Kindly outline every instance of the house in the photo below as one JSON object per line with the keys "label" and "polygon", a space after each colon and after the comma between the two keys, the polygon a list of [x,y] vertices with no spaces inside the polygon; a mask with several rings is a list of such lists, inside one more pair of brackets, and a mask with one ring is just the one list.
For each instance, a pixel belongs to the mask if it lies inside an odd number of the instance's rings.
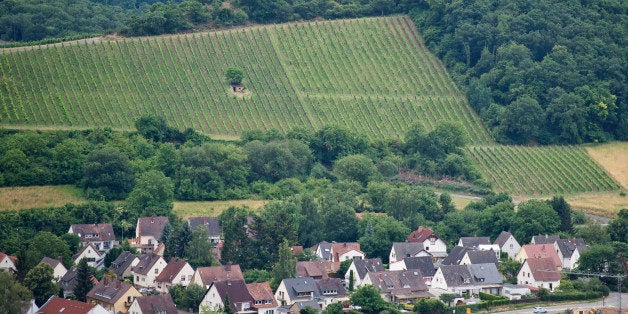
{"label": "house", "polygon": [[440,265],[460,265],[460,263],[466,254],[470,249],[466,247],[460,246],[454,246],[453,248],[446,258],[442,261]]}
{"label": "house", "polygon": [[58,286],[62,289],[64,298],[67,298],[75,293],[73,291],[77,283],[76,279],[77,273],[77,269],[75,265],[68,270],[64,276],[62,276],[58,282]]}
{"label": "house", "polygon": [[131,314],[177,314],[179,313],[174,303],[170,294],[161,294],[157,295],[141,296],[135,299],[129,308],[128,313]]}
{"label": "house", "polygon": [[142,296],[138,290],[130,284],[116,280],[111,280],[107,278],[103,278],[101,282],[93,287],[88,293],[86,297],[88,303],[100,305],[110,312],[115,313],[121,312],[126,313],[133,302],[135,298]]}
{"label": "house", "polygon": [[136,266],[139,262],[139,256],[128,251],[123,251],[116,260],[112,262],[109,269],[113,271],[119,279],[130,276],[132,268]]}
{"label": "house", "polygon": [[489,237],[461,237],[457,245],[475,250],[493,251],[497,259],[499,259],[501,251],[499,246],[491,243]]}
{"label": "house", "polygon": [[493,243],[499,247],[502,252],[506,252],[509,258],[514,259],[517,254],[521,248],[521,246],[511,233],[503,230]]}
{"label": "house", "polygon": [[201,267],[197,268],[192,278],[192,283],[194,283],[207,288],[214,282],[219,281],[225,281],[244,280],[242,272],[239,265],[234,265],[229,264],[225,265],[206,267]]}
{"label": "house", "polygon": [[417,230],[413,231],[408,237],[407,242],[415,242],[423,244],[423,248],[428,252],[434,257],[435,261],[440,261],[444,259],[447,255],[447,243],[443,240],[431,229],[426,227],[420,226]]}
{"label": "house", "polygon": [[459,295],[466,294],[470,296],[479,294],[481,292],[496,294],[500,293],[503,281],[499,273],[495,264],[491,263],[485,264],[455,265],[441,265],[435,273],[431,288]]}
{"label": "house", "polygon": [[587,247],[583,239],[569,238],[571,239],[559,239],[554,243],[554,247],[561,259],[563,269],[573,269],[577,267],[579,258],[582,252],[586,251]]}
{"label": "house", "polygon": [[137,265],[131,270],[131,274],[133,277],[135,286],[143,287],[148,288],[155,288],[156,286],[155,279],[166,266],[166,261],[160,256],[152,253],[150,254],[143,254],[139,256],[139,261]]}
{"label": "house", "polygon": [[275,293],[276,300],[282,305],[291,305],[296,302],[309,301],[315,301],[319,302],[321,298],[320,292],[314,279],[310,277],[301,277],[299,278],[289,278],[283,279]]}
{"label": "house", "polygon": [[303,246],[291,246],[290,248],[294,256],[298,256],[304,252],[304,250]]}
{"label": "house", "polygon": [[556,235],[538,235],[532,237],[531,244],[552,244],[558,240],[560,239],[560,237]]}
{"label": "house", "polygon": [[160,216],[158,217],[139,217],[136,226],[136,237],[130,241],[131,246],[139,249],[142,254],[148,254],[154,252],[162,236],[163,231],[165,224],[169,222],[167,217]]}
{"label": "house", "polygon": [[[239,280],[219,281],[213,282],[203,298],[199,306],[199,312],[204,310],[219,311],[227,306],[228,306],[236,313],[254,313],[252,307],[254,300],[248,290],[244,280],[237,279]],[[227,297],[231,304],[225,304]]]}
{"label": "house", "polygon": [[356,288],[361,286],[364,279],[369,272],[380,272],[385,270],[384,266],[380,258],[376,258],[372,259],[357,259],[352,262],[344,276],[345,280],[345,285],[350,288],[350,281],[351,275],[353,272],[353,281],[354,279],[353,287]]}
{"label": "house", "polygon": [[436,271],[436,267],[435,267],[431,257],[427,256],[422,256],[420,257],[407,257],[400,261],[393,263],[389,264],[389,270],[418,270],[422,274],[425,284],[429,286],[431,285],[431,282]]}
{"label": "house", "polygon": [[5,271],[12,272],[16,272],[17,270],[16,265],[17,257],[8,255],[2,252],[0,252],[0,270]]}
{"label": "house", "polygon": [[110,314],[107,310],[100,305],[81,302],[73,300],[69,300],[55,296],[52,296],[47,302],[43,304],[41,308],[35,313],[40,314],[106,314]]}
{"label": "house", "polygon": [[165,244],[163,243],[159,243],[155,249],[153,253],[159,255],[159,256],[163,256],[165,251]]}
{"label": "house", "polygon": [[360,250],[360,244],[355,242],[347,243],[338,243],[334,242],[330,243],[325,241],[323,241],[313,247],[312,249],[317,257],[321,259],[337,263],[348,260],[353,259],[361,259],[365,258],[365,254]]}
{"label": "house", "polygon": [[553,291],[560,283],[561,276],[558,268],[554,260],[548,257],[538,258],[529,257],[524,261],[517,275],[517,282],[521,285],[527,285],[534,288],[544,288]]}
{"label": "house", "polygon": [[170,287],[178,284],[187,287],[190,283],[194,274],[194,270],[187,261],[177,258],[172,258],[155,279],[156,285],[156,290],[163,293],[168,293]]}
{"label": "house", "polygon": [[522,299],[523,296],[531,294],[531,291],[527,286],[523,285],[516,285],[508,283],[504,283],[503,286],[501,295],[509,298],[509,300],[518,300]]}
{"label": "house", "polygon": [[476,264],[493,263],[497,268],[499,262],[495,254],[492,250],[468,250],[460,261],[460,264]]}
{"label": "house", "polygon": [[79,237],[83,246],[87,245],[89,243],[93,244],[96,249],[100,251],[109,251],[116,243],[115,236],[112,225],[108,223],[102,224],[74,224],[70,226],[68,233],[75,234]]}
{"label": "house", "polygon": [[322,308],[320,304],[315,301],[299,301],[292,304],[289,308],[289,309],[288,313],[292,313],[297,314],[295,313],[300,313],[301,310],[307,307],[310,307],[320,312],[322,311]]}
{"label": "house", "polygon": [[425,250],[422,243],[414,242],[393,242],[391,250],[389,254],[389,263],[393,263],[401,260],[407,257],[411,257],[426,256],[432,257],[431,253]]}
{"label": "house", "polygon": [[274,314],[277,312],[278,304],[275,298],[271,288],[268,282],[258,283],[245,284],[253,300],[252,309],[257,310],[257,314]]}
{"label": "house", "polygon": [[73,257],[74,263],[77,264],[83,259],[86,259],[89,266],[99,269],[103,266],[104,258],[104,254],[100,254],[100,252],[96,249],[92,243],[87,243],[87,245],[81,247],[77,253]]}
{"label": "house", "polygon": [[320,293],[321,297],[320,301],[322,302],[322,308],[325,309],[329,305],[338,302],[343,302],[349,300],[346,289],[344,285],[344,280],[340,278],[329,278],[323,279],[315,280],[317,286]]}
{"label": "house", "polygon": [[324,279],[328,278],[328,274],[336,272],[336,263],[324,260],[317,260],[315,261],[301,261],[297,262],[296,267],[296,277],[311,277],[315,279]]}
{"label": "house", "polygon": [[400,270],[396,271],[369,272],[362,284],[369,284],[373,285],[379,290],[382,297],[389,302],[408,303],[414,303],[422,298],[428,298],[432,296],[428,291],[428,287],[425,283],[421,273],[416,270]]}
{"label": "house", "polygon": [[53,259],[48,257],[43,257],[39,264],[45,263],[51,266],[53,270],[53,276],[56,282],[60,282],[59,281],[67,272],[67,270],[61,261],[61,258],[57,259]]}
{"label": "house", "polygon": [[209,239],[211,243],[215,245],[220,242],[221,234],[221,229],[218,217],[190,217],[187,221],[190,230],[195,230],[202,226],[207,233]]}
{"label": "house", "polygon": [[559,250],[555,249],[554,244],[548,244],[531,244],[522,246],[521,250],[517,254],[515,258],[518,262],[523,263],[526,259],[531,258],[550,258],[559,269],[559,271],[562,266],[562,259],[558,255]]}

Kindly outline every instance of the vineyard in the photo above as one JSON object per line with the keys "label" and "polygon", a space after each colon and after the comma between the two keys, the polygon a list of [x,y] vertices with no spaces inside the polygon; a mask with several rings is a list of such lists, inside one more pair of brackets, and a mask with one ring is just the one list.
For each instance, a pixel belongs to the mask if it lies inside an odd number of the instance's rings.
{"label": "vineyard", "polygon": [[[172,125],[180,129],[193,128],[207,134],[236,136],[246,129],[276,129],[284,132],[296,126],[317,129],[326,124],[342,125],[371,138],[400,138],[410,125],[419,121],[430,131],[441,121],[457,121],[464,127],[475,145],[491,143],[490,137],[460,91],[456,88],[442,65],[425,47],[415,26],[407,17],[391,17],[297,23],[160,37],[100,40],[89,43],[34,47],[30,49],[5,50],[0,53],[0,126],[64,128],[112,127],[118,129],[132,129],[135,120],[142,115],[151,114],[163,116]],[[228,67],[238,67],[244,70],[243,84],[249,92],[243,96],[233,94],[226,83],[224,73]]]}
{"label": "vineyard", "polygon": [[592,159],[582,147],[564,146],[531,147],[517,146],[475,146],[466,148],[467,154],[480,169],[486,179],[493,183],[494,190],[507,192],[513,195],[532,195],[547,196],[559,194],[572,194],[576,193],[618,190],[620,186],[603,168]]}

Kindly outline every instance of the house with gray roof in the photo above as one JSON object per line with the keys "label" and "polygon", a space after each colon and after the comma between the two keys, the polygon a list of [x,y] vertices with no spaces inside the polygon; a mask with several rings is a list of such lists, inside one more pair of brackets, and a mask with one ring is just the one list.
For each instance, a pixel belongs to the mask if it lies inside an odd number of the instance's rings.
{"label": "house with gray roof", "polygon": [[130,276],[132,268],[136,266],[139,262],[139,256],[128,251],[123,251],[116,260],[111,263],[109,269],[113,271],[119,279]]}
{"label": "house with gray roof", "polygon": [[432,258],[428,256],[422,256],[420,257],[407,257],[400,261],[393,263],[389,264],[389,270],[419,270],[423,276],[424,281],[426,285],[430,285],[437,268],[434,265]]}
{"label": "house with gray roof", "polygon": [[459,265],[463,258],[469,250],[469,248],[461,246],[454,246],[447,256],[441,263],[440,265]]}
{"label": "house with gray roof", "polygon": [[275,293],[275,297],[280,305],[291,305],[296,302],[309,301],[315,301],[322,304],[322,297],[318,287],[314,279],[310,277],[301,277],[299,278],[289,278],[283,279]]}
{"label": "house with gray roof", "polygon": [[503,230],[493,243],[499,247],[502,252],[506,252],[509,258],[514,259],[517,254],[521,248],[521,246],[511,233]]}
{"label": "house with gray roof", "polygon": [[560,237],[556,235],[549,235],[545,234],[547,235],[537,235],[532,237],[531,244],[552,244],[558,240],[560,239]]}
{"label": "house with gray roof", "polygon": [[468,250],[461,260],[459,264],[478,264],[493,263],[497,267],[499,262],[493,251]]}
{"label": "house with gray roof", "polygon": [[425,249],[422,243],[416,242],[393,242],[391,250],[389,254],[389,263],[393,263],[401,260],[407,257],[429,256],[432,257],[432,254]]}
{"label": "house with gray roof", "polygon": [[320,312],[322,309],[321,305],[319,304],[315,301],[298,301],[300,302],[296,302],[290,306],[288,311],[291,313],[300,313],[301,310],[307,307],[311,307]]}
{"label": "house with gray roof", "polygon": [[195,230],[201,226],[207,233],[208,237],[211,243],[215,245],[220,242],[221,234],[221,229],[219,219],[218,217],[191,217],[187,220],[190,230]]}
{"label": "house with gray roof", "polygon": [[500,293],[503,281],[499,273],[495,264],[491,263],[485,264],[461,265],[441,265],[434,276],[432,283],[432,289],[436,289],[443,292],[453,293],[457,295],[467,294],[470,295],[476,295],[482,292],[496,294]]}
{"label": "house with gray roof", "polygon": [[417,270],[400,270],[396,271],[369,272],[362,284],[371,284],[377,288],[384,299],[390,302],[409,303],[414,303],[422,298],[428,298],[433,296],[428,292],[428,288],[424,281],[421,273]]}
{"label": "house with gray roof", "polygon": [[577,267],[579,258],[582,252],[586,251],[587,249],[586,245],[583,239],[579,238],[572,238],[568,239],[559,239],[553,244],[557,250],[562,261],[562,269],[573,269]]}
{"label": "house with gray roof", "polygon": [[491,245],[490,238],[488,237],[461,237],[457,245],[460,246],[471,248],[477,248],[481,245]]}
{"label": "house with gray roof", "polygon": [[385,270],[384,266],[380,258],[375,258],[373,259],[355,259],[352,263],[347,270],[344,277],[346,286],[349,287],[350,283],[351,273],[353,273],[354,289],[362,285],[362,282],[366,276],[368,272],[379,272]]}
{"label": "house with gray roof", "polygon": [[338,302],[343,302],[349,300],[346,288],[345,288],[343,279],[339,278],[328,278],[326,279],[315,280],[317,286],[319,290],[321,297],[320,301],[323,309],[329,305]]}

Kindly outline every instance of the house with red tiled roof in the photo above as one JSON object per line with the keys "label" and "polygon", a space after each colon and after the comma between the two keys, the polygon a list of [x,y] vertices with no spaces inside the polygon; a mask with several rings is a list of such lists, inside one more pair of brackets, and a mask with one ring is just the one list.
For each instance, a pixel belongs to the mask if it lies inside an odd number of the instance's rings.
{"label": "house with red tiled roof", "polygon": [[355,242],[348,242],[344,243],[330,242],[322,241],[313,247],[312,249],[317,257],[321,259],[336,263],[352,259],[361,259],[365,258],[365,254],[360,249],[360,244]]}
{"label": "house with red tiled roof", "polygon": [[135,298],[135,299],[129,309],[128,313],[133,314],[177,314],[179,313],[174,303],[170,294],[162,294],[158,295],[152,295],[139,297]]}
{"label": "house with red tiled roof", "polygon": [[163,293],[168,293],[170,287],[178,284],[187,287],[191,282],[192,278],[194,274],[194,270],[187,261],[177,258],[171,258],[167,265],[155,279],[156,286],[156,290]]}
{"label": "house with red tiled roof", "polygon": [[261,283],[257,283],[245,284],[253,300],[252,309],[257,310],[257,314],[274,314],[277,310],[278,304],[275,298],[271,288],[268,282]]}
{"label": "house with red tiled roof", "polygon": [[143,254],[139,256],[139,261],[137,265],[132,269],[131,274],[134,279],[134,285],[147,288],[155,288],[156,284],[155,280],[160,273],[165,268],[167,264],[161,256],[152,253],[150,254]]}
{"label": "house with red tiled roof", "polygon": [[86,297],[88,303],[98,304],[105,308],[109,313],[117,313],[119,312],[126,313],[133,302],[135,298],[142,296],[140,292],[132,285],[127,283],[116,280],[112,280],[108,278],[103,278],[101,282],[95,285],[88,293]]}
{"label": "house with red tiled roof", "polygon": [[214,282],[219,281],[231,281],[240,279],[244,280],[243,274],[239,265],[233,265],[229,264],[225,265],[206,267],[198,267],[195,272],[191,282],[207,288]]}
{"label": "house with red tiled roof", "polygon": [[409,303],[413,303],[422,298],[428,298],[432,296],[428,291],[429,290],[420,272],[412,270],[399,270],[395,271],[391,271],[369,272],[362,283],[368,285],[372,285],[379,290],[380,294],[384,300],[391,302]]}
{"label": "house with red tiled roof", "polygon": [[4,271],[13,272],[17,271],[16,266],[17,257],[8,255],[2,252],[0,252],[0,270]]}
{"label": "house with red tiled roof", "polygon": [[61,261],[61,258],[57,259],[53,259],[48,257],[43,257],[39,264],[45,263],[46,264],[50,265],[53,269],[53,278],[54,276],[56,282],[60,282],[59,281],[67,272],[67,270]]}
{"label": "house with red tiled roof", "polygon": [[91,304],[57,297],[58,296],[52,296],[47,302],[43,304],[41,308],[35,313],[40,314],[107,314],[109,313],[106,309],[99,305],[95,304]]}
{"label": "house with red tiled roof", "polygon": [[560,270],[562,267],[562,261],[557,252],[555,248],[553,243],[549,244],[530,244],[522,246],[521,250],[516,254],[515,260],[522,263],[529,258],[549,258],[553,261],[555,266]]}
{"label": "house with red tiled roof", "polygon": [[552,291],[560,285],[561,276],[558,268],[554,260],[548,257],[538,258],[530,257],[524,261],[518,273],[517,278],[518,284],[530,286],[532,290],[536,290],[539,288],[544,288]]}
{"label": "house with red tiled roof", "polygon": [[87,245],[89,243],[93,244],[97,250],[108,251],[116,245],[115,234],[111,223],[104,223],[102,224],[74,224],[70,226],[68,233],[75,234],[79,237],[83,246]]}
{"label": "house with red tiled roof", "polygon": [[336,263],[324,260],[318,260],[314,261],[301,261],[297,262],[296,267],[296,273],[297,277],[311,277],[315,279],[323,279],[328,278],[330,273],[336,272],[337,268],[335,267]]}
{"label": "house with red tiled roof", "polygon": [[167,217],[160,216],[158,217],[139,217],[136,226],[136,237],[130,240],[131,246],[139,249],[141,253],[146,254],[153,253],[157,247],[160,239],[162,235],[165,224],[169,222]]}
{"label": "house with red tiled roof", "polygon": [[447,243],[435,232],[431,229],[426,227],[420,226],[417,230],[413,231],[407,238],[407,242],[415,242],[423,244],[423,249],[428,252],[433,256],[435,260],[440,260],[444,259],[447,255]]}
{"label": "house with red tiled roof", "polygon": [[[230,280],[226,281],[217,281],[212,283],[206,293],[199,306],[199,313],[204,310],[219,311],[229,306],[235,313],[253,313],[258,311],[253,311],[252,307],[255,301],[249,292],[245,283],[244,280]],[[229,304],[225,304],[228,295]]]}

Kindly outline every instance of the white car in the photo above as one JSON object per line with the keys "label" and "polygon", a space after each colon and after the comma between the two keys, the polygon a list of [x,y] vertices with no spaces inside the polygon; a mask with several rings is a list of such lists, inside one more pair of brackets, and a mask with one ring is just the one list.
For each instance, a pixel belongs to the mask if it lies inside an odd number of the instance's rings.
{"label": "white car", "polygon": [[536,307],[533,309],[533,313],[548,313],[547,309],[546,309],[542,307]]}

